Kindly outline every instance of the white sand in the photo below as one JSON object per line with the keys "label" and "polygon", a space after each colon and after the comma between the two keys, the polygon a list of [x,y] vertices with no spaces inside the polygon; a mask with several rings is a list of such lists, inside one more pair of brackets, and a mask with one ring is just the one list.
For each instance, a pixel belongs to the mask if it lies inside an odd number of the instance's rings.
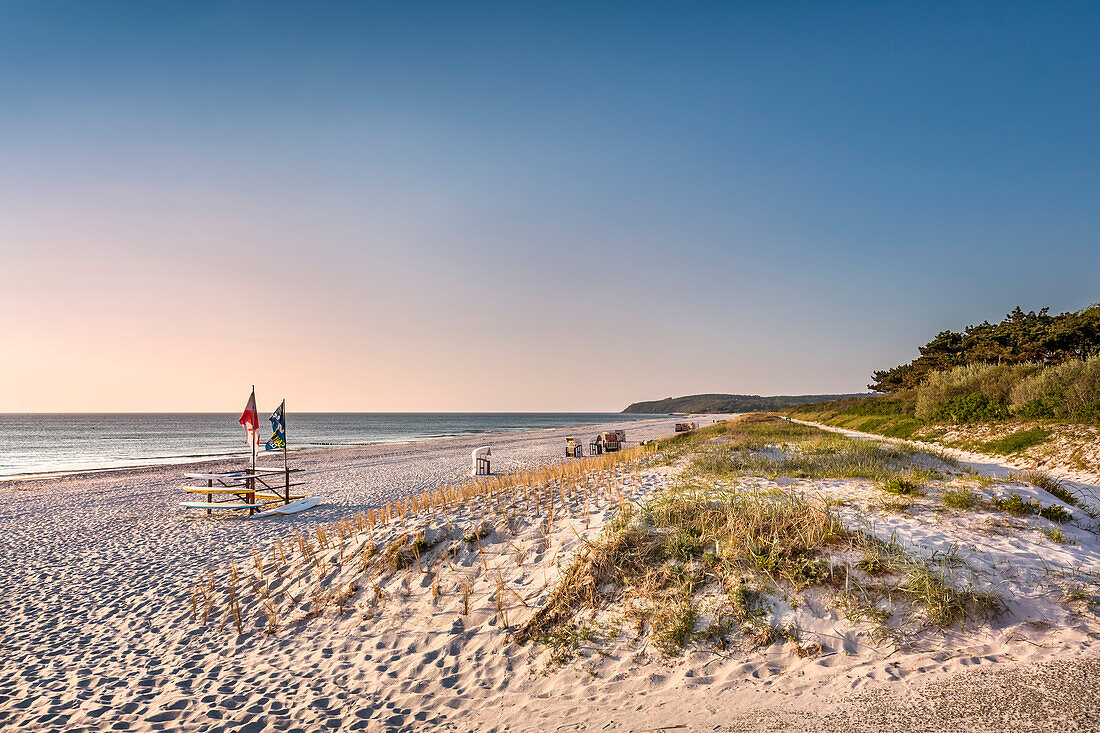
{"label": "white sand", "polygon": [[[236,561],[244,572],[255,574],[250,547],[269,548],[272,539],[464,476],[472,446],[491,444],[498,471],[560,460],[566,429],[531,433],[319,452],[299,456],[314,490],[330,502],[301,515],[271,520],[215,518],[179,509],[180,466],[0,485],[0,569],[7,581],[0,603],[4,625],[0,643],[0,728],[72,730],[638,730],[681,725],[691,730],[791,728],[846,730],[889,719],[892,728],[920,720],[928,689],[972,668],[994,669],[993,685],[1006,674],[1065,681],[1095,661],[1096,618],[1085,608],[1062,603],[1057,593],[1100,572],[1100,549],[1094,533],[1069,525],[1077,545],[1056,545],[1039,531],[1051,525],[1038,517],[1005,524],[991,512],[941,513],[928,502],[905,515],[876,509],[881,495],[864,482],[793,482],[798,490],[844,497],[846,521],[886,535],[926,552],[952,550],[966,561],[975,584],[996,584],[1010,605],[1003,617],[942,632],[922,631],[908,648],[873,640],[868,626],[848,621],[837,610],[811,603],[773,609],[774,621],[797,623],[805,640],[822,643],[822,654],[800,659],[789,644],[715,652],[692,649],[671,661],[625,633],[561,667],[549,665],[542,647],[510,643],[492,602],[499,576],[514,599],[508,612],[513,629],[537,609],[584,538],[595,538],[613,511],[606,501],[557,519],[547,543],[538,520],[497,527],[482,540],[482,552],[464,540],[483,518],[457,510],[426,523],[440,543],[423,558],[428,574],[413,568],[386,581],[380,603],[364,582],[346,613],[292,623],[305,607],[287,613],[284,629],[267,637],[254,606],[246,607],[246,634],[223,628],[224,606],[207,627],[192,620],[189,590],[206,568]],[[674,469],[653,467],[627,479],[625,490],[640,502],[673,480]],[[672,418],[625,424],[631,442],[672,433]],[[325,587],[330,590],[360,575],[329,553]],[[410,529],[394,522],[373,537],[380,544]],[[901,720],[887,717],[899,700],[918,707]],[[1054,675],[1030,665],[1052,660],[1072,666]],[[462,578],[471,582],[470,613],[462,614]],[[1080,722],[1072,703],[1047,713]],[[1086,708],[1097,700],[1084,692],[1068,697]],[[989,729],[1012,729],[1034,721],[1000,721]],[[977,710],[965,725],[979,728],[987,711]],[[1046,505],[1058,501],[1020,484]],[[971,700],[950,685],[943,694],[961,694],[960,710]],[[433,600],[432,575],[438,572],[440,596]],[[448,546],[456,551],[448,562],[437,557]],[[950,727],[939,710],[931,721]]]}

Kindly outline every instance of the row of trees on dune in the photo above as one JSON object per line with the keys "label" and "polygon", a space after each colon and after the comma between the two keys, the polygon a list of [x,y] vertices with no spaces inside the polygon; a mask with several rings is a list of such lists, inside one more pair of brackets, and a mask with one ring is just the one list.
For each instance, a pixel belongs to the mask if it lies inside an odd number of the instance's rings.
{"label": "row of trees on dune", "polygon": [[903,411],[927,422],[971,422],[1018,418],[1100,422],[1100,304],[1079,310],[1050,316],[1049,309],[1025,312],[1018,307],[998,323],[983,322],[959,332],[944,331],[919,349],[920,355],[909,363],[874,373],[870,389],[886,395],[890,401],[901,404]]}
{"label": "row of trees on dune", "polygon": [[873,373],[873,383],[868,386],[873,392],[888,393],[917,386],[932,373],[970,364],[1016,364],[1032,362],[1050,365],[1072,360],[1083,360],[1100,353],[1100,303],[1078,311],[1049,315],[1049,309],[1025,312],[1019,306],[997,324],[986,322],[968,327],[961,332],[944,331],[919,349],[920,356],[908,363]]}

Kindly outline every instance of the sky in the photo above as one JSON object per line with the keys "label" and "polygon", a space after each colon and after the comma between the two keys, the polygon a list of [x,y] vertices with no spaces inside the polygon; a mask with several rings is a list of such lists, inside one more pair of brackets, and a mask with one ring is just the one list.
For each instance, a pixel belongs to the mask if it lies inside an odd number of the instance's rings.
{"label": "sky", "polygon": [[0,2],[0,411],[234,411],[255,383],[262,410],[285,397],[290,411],[614,411],[634,401],[705,392],[793,394],[863,392],[872,371],[907,361],[938,331],[1000,318],[1014,307],[1076,310],[1100,299],[1100,83],[1100,3],[472,3]]}

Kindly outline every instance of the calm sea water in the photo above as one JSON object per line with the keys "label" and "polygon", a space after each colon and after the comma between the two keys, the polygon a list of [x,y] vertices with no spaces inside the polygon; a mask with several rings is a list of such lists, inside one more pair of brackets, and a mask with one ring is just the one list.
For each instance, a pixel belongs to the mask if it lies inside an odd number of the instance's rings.
{"label": "calm sea water", "polygon": [[[0,414],[0,478],[192,461],[211,458],[247,455],[244,432],[237,421],[239,414],[186,413],[182,414]],[[626,415],[614,413],[288,413],[288,444],[295,449],[418,441],[489,432],[508,432],[595,424],[655,417],[651,415]],[[263,431],[269,426],[265,414],[260,414]]]}

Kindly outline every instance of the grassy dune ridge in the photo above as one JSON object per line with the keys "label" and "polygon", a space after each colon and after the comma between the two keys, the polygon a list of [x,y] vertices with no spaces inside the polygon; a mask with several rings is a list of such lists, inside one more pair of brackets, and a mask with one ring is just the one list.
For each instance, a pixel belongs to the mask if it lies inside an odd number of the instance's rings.
{"label": "grassy dune ridge", "polygon": [[894,438],[910,439],[962,450],[1005,457],[1024,467],[1050,469],[1059,468],[1100,475],[1100,425],[1011,418],[992,421],[982,420],[961,423],[926,421],[907,411],[901,401],[884,396],[815,404],[784,410],[783,414],[807,421]]}
{"label": "grassy dune ridge", "polygon": [[253,551],[251,564],[213,568],[193,585],[188,613],[194,623],[224,633],[278,635],[301,633],[319,623],[374,624],[401,618],[457,618],[495,628],[509,644],[536,644],[551,665],[565,664],[582,654],[623,644],[649,646],[670,657],[689,649],[743,650],[786,644],[799,658],[817,655],[840,623],[882,643],[903,645],[931,630],[994,619],[1004,607],[993,582],[979,579],[966,560],[953,553],[906,544],[872,529],[876,515],[911,517],[917,509],[934,511],[919,522],[936,522],[936,512],[988,515],[994,523],[1027,521],[1060,543],[1074,541],[1061,527],[1078,520],[1075,512],[1019,493],[988,493],[990,487],[941,454],[852,439],[768,414],[752,414],[614,454],[463,482],[299,532]]}
{"label": "grassy dune ridge", "polygon": [[959,332],[943,331],[919,349],[920,355],[910,363],[874,373],[872,387],[879,395],[790,406],[780,411],[814,422],[896,438],[915,438],[959,448],[1006,456],[1025,455],[1039,462],[1069,462],[1080,468],[1100,469],[1100,454],[1087,448],[1100,426],[1100,304],[1052,316],[1046,310],[1025,312],[1018,307],[998,324],[984,322]]}
{"label": "grassy dune ridge", "polygon": [[724,648],[737,642],[760,646],[783,640],[791,642],[800,656],[820,652],[820,644],[802,644],[796,626],[775,624],[769,611],[781,606],[798,606],[803,594],[829,598],[829,604],[847,609],[850,618],[872,620],[881,636],[900,635],[915,622],[944,627],[967,617],[996,613],[1000,603],[992,591],[957,586],[950,568],[843,524],[826,499],[792,489],[740,487],[735,482],[742,477],[867,479],[880,482],[929,480],[937,474],[929,465],[943,465],[941,458],[847,438],[767,415],[755,415],[712,426],[666,441],[670,458],[686,465],[679,483],[642,506],[628,508],[570,568],[549,601],[525,626],[520,635],[556,644],[574,637],[561,630],[584,628],[612,607],[621,607],[638,635],[648,634],[665,653],[674,654],[689,642]]}

